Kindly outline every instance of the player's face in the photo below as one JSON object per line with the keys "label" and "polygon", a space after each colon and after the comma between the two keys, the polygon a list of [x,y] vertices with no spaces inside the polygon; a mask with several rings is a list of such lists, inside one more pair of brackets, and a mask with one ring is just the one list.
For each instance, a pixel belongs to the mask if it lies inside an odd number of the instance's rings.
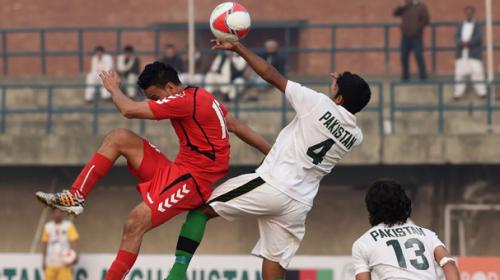
{"label": "player's face", "polygon": [[155,86],[151,86],[144,90],[144,93],[147,98],[155,101],[169,96],[174,95],[178,92],[178,86],[170,82],[168,82],[163,88]]}
{"label": "player's face", "polygon": [[164,97],[165,97],[166,93],[163,89],[155,86],[151,86],[144,90],[144,92],[145,96],[149,99],[155,101],[156,101]]}
{"label": "player's face", "polygon": [[54,209],[52,213],[52,219],[56,222],[61,222],[63,219],[63,215],[62,211],[58,210],[59,209]]}

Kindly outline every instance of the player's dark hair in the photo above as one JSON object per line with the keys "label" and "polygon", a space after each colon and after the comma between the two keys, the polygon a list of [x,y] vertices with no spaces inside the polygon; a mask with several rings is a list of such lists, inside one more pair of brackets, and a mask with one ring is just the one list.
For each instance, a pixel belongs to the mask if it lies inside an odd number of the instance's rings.
{"label": "player's dark hair", "polygon": [[154,86],[162,88],[169,82],[171,82],[176,85],[181,84],[176,70],[171,66],[157,61],[153,63],[146,65],[144,69],[140,75],[137,83],[141,89],[145,90],[151,86]]}
{"label": "player's dark hair", "polygon": [[169,43],[170,44],[166,44],[165,47],[166,50],[168,48],[175,49],[175,46],[174,45]]}
{"label": "player's dark hair", "polygon": [[367,209],[369,213],[369,220],[371,225],[374,226],[383,223],[389,226],[404,224],[411,215],[411,201],[400,184],[393,180],[387,179],[380,179],[373,183],[366,194],[365,201]]}
{"label": "player's dark hair", "polygon": [[344,101],[342,105],[346,109],[353,114],[360,112],[369,102],[371,97],[371,92],[370,88],[368,84],[364,79],[357,75],[350,72],[343,72],[337,79],[337,84],[339,89],[338,94],[342,96]]}

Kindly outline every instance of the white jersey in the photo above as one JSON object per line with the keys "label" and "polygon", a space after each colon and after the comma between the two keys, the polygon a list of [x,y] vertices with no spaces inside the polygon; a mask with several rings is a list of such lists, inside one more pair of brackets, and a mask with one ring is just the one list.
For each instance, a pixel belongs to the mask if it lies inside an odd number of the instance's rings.
{"label": "white jersey", "polygon": [[67,250],[71,248],[70,242],[79,239],[79,235],[73,223],[69,221],[65,220],[58,224],[52,221],[50,221],[45,224],[42,236],[42,241],[47,243],[46,262],[45,264],[48,266],[55,267],[64,266],[63,253]]}
{"label": "white jersey", "polygon": [[409,222],[402,225],[388,227],[384,224],[380,224],[370,229],[353,244],[352,252],[355,274],[366,272],[371,272],[372,277],[380,280],[391,279],[424,280],[433,280],[438,279],[436,272],[437,266],[435,262],[434,253],[435,249],[439,246],[444,246],[435,233],[427,229],[419,227]]}
{"label": "white jersey", "polygon": [[314,197],[316,196],[321,179],[330,172],[336,164],[341,159],[356,146],[362,143],[363,136],[361,130],[356,123],[356,117],[351,113],[341,106],[335,104],[331,98],[292,81],[288,81],[285,92],[287,98],[296,112],[296,116],[279,134],[271,150],[264,160],[262,164],[256,171],[262,179],[275,188],[283,192],[292,198],[307,205],[312,206]]}

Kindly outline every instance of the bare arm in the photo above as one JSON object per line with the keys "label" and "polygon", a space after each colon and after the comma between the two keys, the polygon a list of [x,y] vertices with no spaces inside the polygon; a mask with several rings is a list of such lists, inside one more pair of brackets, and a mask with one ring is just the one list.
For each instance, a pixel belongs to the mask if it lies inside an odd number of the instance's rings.
{"label": "bare arm", "polygon": [[70,240],[70,245],[71,249],[75,251],[76,255],[77,256],[75,260],[72,264],[72,265],[76,264],[79,258],[79,256],[77,240],[72,240],[71,242]]}
{"label": "bare arm", "polygon": [[154,115],[149,106],[146,102],[138,102],[131,99],[126,96],[122,92],[120,88],[120,79],[118,75],[115,71],[111,71],[107,72],[103,72],[99,75],[103,82],[104,87],[111,93],[112,100],[119,111],[124,117],[131,119],[155,119]]}
{"label": "bare arm", "polygon": [[229,112],[225,117],[227,126],[229,131],[235,134],[243,141],[253,147],[257,149],[265,155],[267,155],[271,148],[271,145],[260,135],[244,124],[233,117]]}
{"label": "bare arm", "polygon": [[[449,261],[443,268],[445,275],[445,279],[448,280],[460,280],[460,275],[457,267],[455,262],[453,261]],[[440,246],[435,249],[434,254],[435,259],[438,265],[442,258],[446,257],[450,257],[450,256],[447,250],[442,246]]]}
{"label": "bare arm", "polygon": [[44,271],[46,267],[45,262],[46,264],[46,258],[48,242],[42,242],[42,268]]}
{"label": "bare arm", "polygon": [[364,273],[360,273],[356,275],[355,280],[371,280],[371,276],[369,272],[362,272]]}
{"label": "bare arm", "polygon": [[284,93],[285,91],[288,80],[281,74],[270,64],[259,56],[254,53],[248,49],[242,44],[238,42],[226,42],[214,41],[215,45],[214,44],[213,49],[227,50],[231,50],[237,53],[245,59],[250,66],[258,75]]}

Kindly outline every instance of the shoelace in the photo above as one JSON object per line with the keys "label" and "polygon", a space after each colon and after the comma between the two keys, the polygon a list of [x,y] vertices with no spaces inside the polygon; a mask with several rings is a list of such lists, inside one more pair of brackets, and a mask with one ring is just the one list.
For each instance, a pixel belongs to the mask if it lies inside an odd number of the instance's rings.
{"label": "shoelace", "polygon": [[58,200],[61,205],[66,206],[72,206],[76,205],[76,200],[71,193],[67,192],[63,192],[63,193],[58,194]]}

